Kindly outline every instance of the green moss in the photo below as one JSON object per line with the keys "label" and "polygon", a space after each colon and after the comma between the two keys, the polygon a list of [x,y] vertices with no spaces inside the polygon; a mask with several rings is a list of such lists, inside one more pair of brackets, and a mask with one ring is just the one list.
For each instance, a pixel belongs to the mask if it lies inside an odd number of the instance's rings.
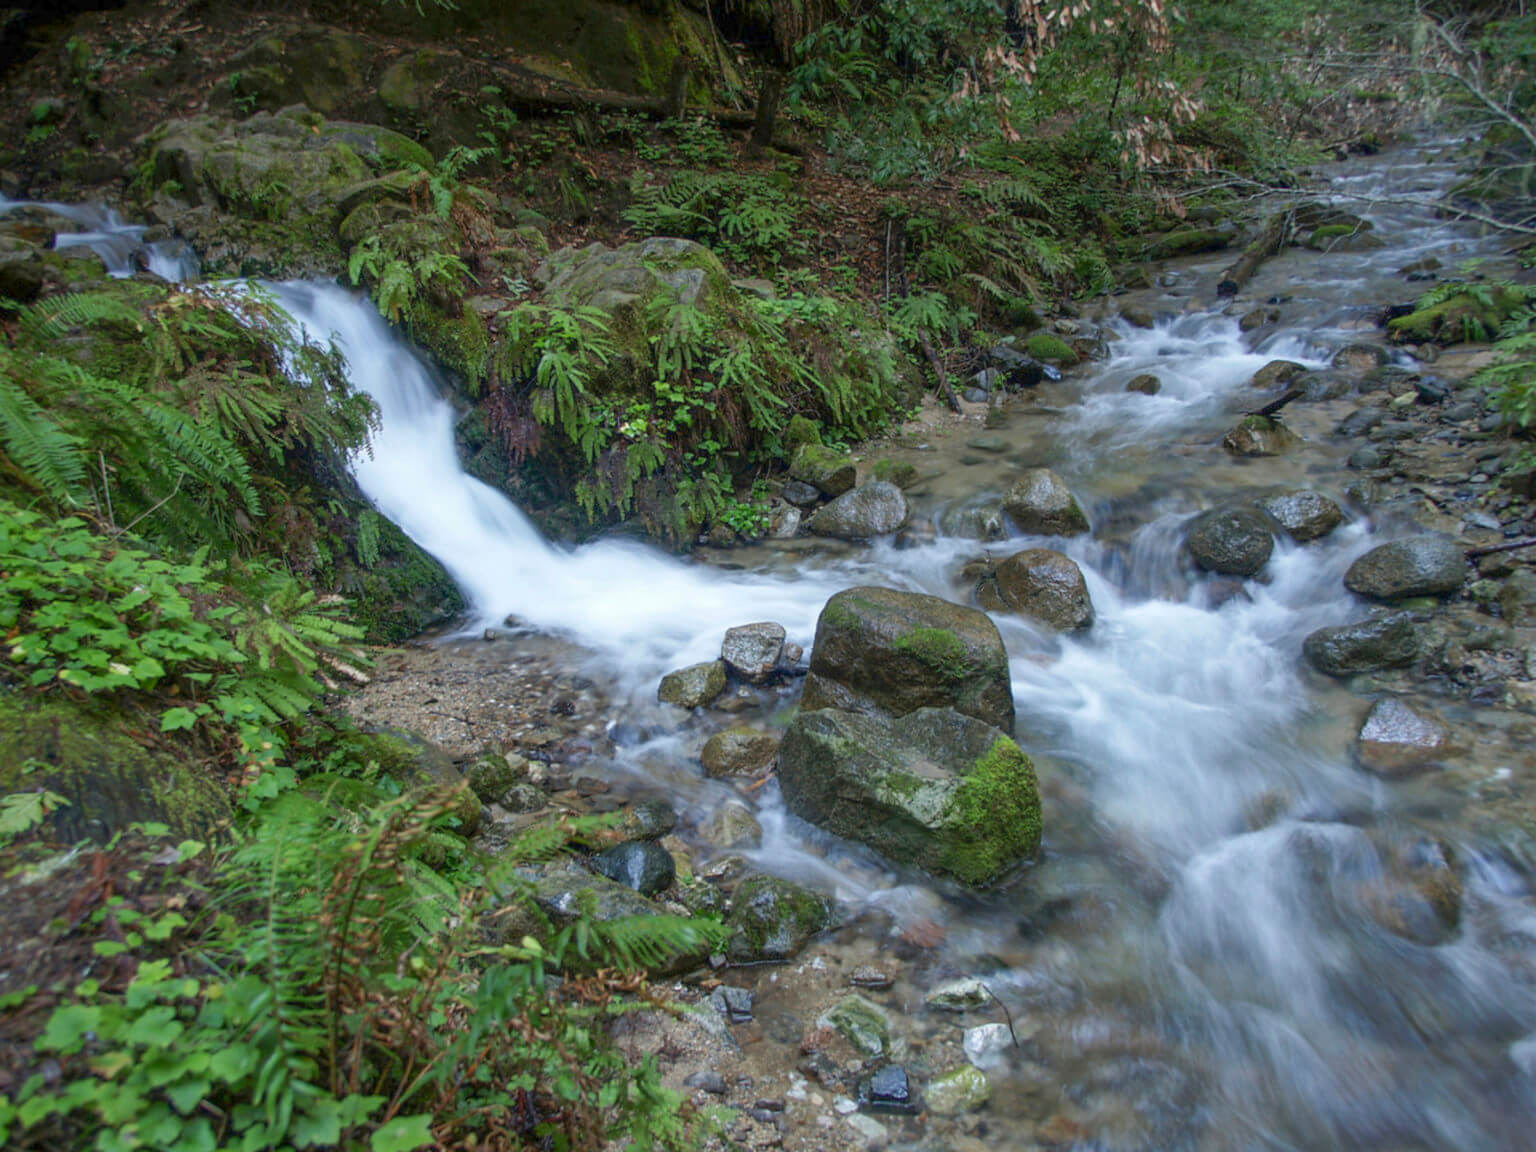
{"label": "green moss", "polygon": [[917,467],[909,462],[881,459],[874,463],[871,470],[873,479],[894,484],[904,489],[908,488],[918,480],[918,472]]}
{"label": "green moss", "polygon": [[971,664],[965,645],[955,633],[947,629],[935,628],[918,628],[909,632],[894,643],[895,650],[913,656],[925,666],[946,679],[963,680],[971,670]]}
{"label": "green moss", "polygon": [[790,421],[782,437],[783,443],[787,454],[791,454],[802,445],[822,445],[822,440],[819,425],[814,421],[803,415],[796,415]]}
{"label": "green moss", "polygon": [[1032,357],[1039,360],[1071,365],[1078,363],[1078,356],[1071,346],[1059,337],[1048,333],[1041,332],[1031,335],[1026,344],[1027,353]]}
{"label": "green moss", "polygon": [[442,366],[462,377],[466,391],[472,396],[477,396],[490,366],[491,338],[483,320],[473,309],[463,308],[456,317],[434,303],[424,303],[411,307],[407,319],[412,337],[432,354]]}
{"label": "green moss", "polygon": [[1394,340],[1412,342],[1431,342],[1443,345],[1490,340],[1496,335],[1501,324],[1521,302],[1520,296],[1504,290],[1493,290],[1492,292],[1462,293],[1436,304],[1390,321],[1387,327]]}
{"label": "green moss", "polygon": [[974,765],[952,797],[948,816],[955,838],[943,857],[944,868],[968,884],[984,884],[997,878],[1013,861],[1036,853],[1043,833],[1037,780],[1032,763],[1012,739],[1001,735]]}
{"label": "green moss", "polygon": [[[338,565],[334,581],[339,591],[351,598],[352,619],[367,630],[368,639],[373,643],[394,644],[410,639],[430,627],[461,614],[466,606],[461,593],[442,565],[418,547],[391,522],[379,518],[379,561],[371,567],[349,561]],[[349,552],[355,549],[351,542],[344,542]]]}

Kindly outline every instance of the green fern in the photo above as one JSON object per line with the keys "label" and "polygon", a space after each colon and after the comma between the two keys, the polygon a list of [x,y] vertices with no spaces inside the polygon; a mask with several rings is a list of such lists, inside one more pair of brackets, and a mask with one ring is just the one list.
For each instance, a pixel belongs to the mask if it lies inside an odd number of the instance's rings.
{"label": "green fern", "polygon": [[32,397],[8,376],[5,359],[0,357],[0,452],[32,487],[41,491],[65,506],[79,503],[85,487],[85,465],[81,441],[58,426]]}

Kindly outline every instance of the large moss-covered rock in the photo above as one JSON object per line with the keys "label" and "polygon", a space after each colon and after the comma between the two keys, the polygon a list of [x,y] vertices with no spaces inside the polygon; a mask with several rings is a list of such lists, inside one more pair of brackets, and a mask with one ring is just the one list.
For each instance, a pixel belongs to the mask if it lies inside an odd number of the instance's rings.
{"label": "large moss-covered rock", "polygon": [[1399,342],[1449,345],[1462,342],[1476,342],[1493,339],[1502,323],[1520,303],[1519,296],[1502,288],[1475,295],[1468,293],[1456,295],[1439,303],[1390,320],[1388,326],[1390,337]]}
{"label": "large moss-covered rock", "polygon": [[812,485],[825,495],[831,497],[840,496],[853,488],[857,478],[856,467],[851,455],[833,450],[818,443],[803,443],[794,452],[789,471],[791,477]]}
{"label": "large moss-covered rock", "polygon": [[378,126],[327,120],[300,107],[277,114],[260,113],[240,122],[208,115],[168,121],[145,139],[142,191],[151,198],[145,209],[156,221],[169,225],[195,245],[206,271],[216,274],[280,276],[335,274],[346,258],[337,238],[344,207],[353,188],[381,172],[407,167],[430,168],[431,154],[402,135]]}
{"label": "large moss-covered rock", "polygon": [[787,731],[779,753],[779,778],[786,804],[793,813],[833,833],[868,844],[888,858],[980,886],[1036,852],[1041,838],[1040,800],[1033,765],[1013,741],[993,726],[949,709],[924,708],[897,719],[828,710],[800,713]]}
{"label": "large moss-covered rock", "polygon": [[283,28],[261,38],[229,61],[232,70],[210,95],[208,103],[211,111],[229,112],[238,107],[273,111],[299,103],[328,116],[363,90],[371,49],[364,38],[332,28],[304,25]]}
{"label": "large moss-covered rock", "polygon": [[174,750],[146,745],[129,735],[122,718],[60,701],[43,703],[0,692],[0,794],[48,789],[68,801],[49,816],[49,833],[60,841],[107,840],[136,821],[166,824],[174,836],[208,840],[232,817],[223,788],[213,775]]}
{"label": "large moss-covered rock", "polygon": [[833,595],[820,615],[801,707],[806,711],[827,708],[901,716],[924,707],[952,708],[1011,733],[1015,717],[1007,655],[996,626],[984,613],[928,595],[874,587],[856,587]]}

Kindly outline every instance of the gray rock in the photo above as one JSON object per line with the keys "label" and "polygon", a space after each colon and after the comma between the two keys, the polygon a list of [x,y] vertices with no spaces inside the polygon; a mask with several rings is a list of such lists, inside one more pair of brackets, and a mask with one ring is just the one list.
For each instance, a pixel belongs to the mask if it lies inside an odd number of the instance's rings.
{"label": "gray rock", "polygon": [[701,829],[701,835],[711,847],[726,851],[736,851],[754,849],[762,845],[763,831],[759,822],[747,806],[739,801],[730,800],[724,803]]}
{"label": "gray rock", "polygon": [[1249,415],[1225,435],[1222,442],[1224,450],[1231,455],[1245,458],[1266,457],[1279,455],[1293,448],[1300,442],[1300,438],[1286,425],[1276,417]]}
{"label": "gray rock", "polygon": [[474,793],[485,803],[498,803],[527,773],[527,760],[521,756],[515,755],[511,758],[498,753],[483,756],[468,767],[464,775]]}
{"label": "gray rock", "polygon": [[841,998],[818,1022],[818,1026],[834,1028],[846,1038],[854,1049],[867,1058],[878,1059],[888,1054],[891,1046],[891,1029],[890,1020],[882,1009],[861,995],[854,993]]}
{"label": "gray rock", "polygon": [[930,1007],[947,1011],[962,1012],[983,1008],[992,1003],[992,996],[985,984],[975,977],[966,977],[943,984],[929,991],[924,998],[925,1004]]}
{"label": "gray rock", "polygon": [[1343,520],[1343,513],[1337,503],[1322,494],[1307,490],[1297,490],[1279,494],[1260,501],[1258,506],[1297,542],[1307,542],[1329,535]]}
{"label": "gray rock", "polygon": [[1270,525],[1262,514],[1250,507],[1228,507],[1215,509],[1202,514],[1192,521],[1186,535],[1186,545],[1196,564],[1204,570],[1229,575],[1248,577],[1257,574],[1268,561],[1274,548]]}
{"label": "gray rock", "polygon": [[1130,326],[1142,329],[1151,329],[1155,327],[1156,320],[1152,310],[1139,305],[1125,305],[1120,310],[1120,317]]}
{"label": "gray rock", "polygon": [[733,728],[713,735],[704,744],[701,756],[706,775],[712,778],[739,775],[756,775],[770,768],[778,755],[779,737],[773,734],[749,728]]}
{"label": "gray rock", "polygon": [[789,811],[835,834],[865,843],[890,859],[977,885],[989,883],[1037,850],[1041,832],[1039,795],[1032,764],[1012,740],[990,725],[949,709],[924,708],[895,720],[828,709],[800,713],[790,725],[779,753],[779,782]]}
{"label": "gray rock", "polygon": [[754,996],[750,989],[732,986],[721,986],[711,994],[710,1003],[733,1024],[741,1024],[749,1022],[753,1019]]}
{"label": "gray rock", "polygon": [[1335,428],[1335,435],[1349,438],[1363,436],[1387,419],[1388,413],[1384,408],[1373,406],[1359,409],[1344,418]]}
{"label": "gray rock", "polygon": [[1250,310],[1241,317],[1239,323],[1240,331],[1247,333],[1277,322],[1280,317],[1280,312],[1277,308],[1264,307]]}
{"label": "gray rock", "polygon": [[1047,468],[1029,470],[1016,481],[1003,500],[1003,509],[1021,531],[1027,534],[1072,536],[1090,531],[1088,521],[1075,497],[1059,476]]}
{"label": "gray rock", "polygon": [[648,799],[635,802],[627,808],[617,830],[627,838],[637,840],[658,840],[672,832],[677,826],[677,815],[670,804],[660,799]]}
{"label": "gray rock", "polygon": [[847,492],[820,509],[810,519],[806,527],[814,534],[848,540],[865,540],[895,532],[906,522],[907,504],[900,488],[888,482],[873,481]]}
{"label": "gray rock", "polygon": [[1358,449],[1348,457],[1347,464],[1350,468],[1370,471],[1385,468],[1390,464],[1394,454],[1391,449],[1381,445],[1369,444]]}
{"label": "gray rock", "polygon": [[928,595],[875,587],[856,587],[833,595],[820,614],[801,706],[802,713],[830,707],[855,712],[881,712],[898,717],[923,707],[952,708],[1010,733],[1014,725],[1014,707],[1007,654],[995,623],[982,612]]}
{"label": "gray rock", "polygon": [[658,701],[686,708],[703,707],[716,700],[725,689],[727,680],[724,661],[716,660],[691,666],[668,674],[662,678],[658,690]]}
{"label": "gray rock", "polygon": [[1012,1035],[1006,1023],[990,1023],[966,1029],[963,1035],[962,1046],[967,1058],[974,1067],[983,1070],[999,1067],[1004,1063],[1010,1050],[1015,1047]]}
{"label": "gray rock", "polygon": [[724,924],[733,932],[727,947],[727,956],[735,962],[785,959],[795,954],[816,934],[830,926],[833,910],[826,897],[777,877],[753,876],[742,881],[733,896],[731,910]]}
{"label": "gray rock", "polygon": [[1332,367],[1358,377],[1368,376],[1386,365],[1389,359],[1387,351],[1378,345],[1362,344],[1357,343],[1349,345],[1339,350],[1332,359]]}
{"label": "gray rock", "polygon": [[1442,723],[1394,698],[1378,700],[1373,706],[1359,734],[1357,756],[1362,766],[1379,775],[1398,778],[1435,762],[1446,753],[1449,741],[1449,731]]}
{"label": "gray rock", "polygon": [[1131,378],[1126,385],[1126,391],[1148,395],[1155,395],[1159,393],[1162,385],[1160,379],[1155,375],[1144,373]]}
{"label": "gray rock", "polygon": [[983,607],[1020,613],[1063,633],[1089,628],[1095,616],[1085,579],[1078,565],[1062,553],[1046,549],[1030,549],[1012,555],[997,565],[991,579],[983,582],[978,592]]}
{"label": "gray rock", "polygon": [[1319,629],[1307,637],[1303,645],[1303,656],[1318,670],[1333,676],[1344,676],[1412,665],[1421,652],[1420,630],[1408,612],[1377,616],[1357,623]]}
{"label": "gray rock", "polygon": [[822,498],[820,490],[813,485],[799,480],[792,480],[784,485],[781,494],[784,500],[792,505],[802,509],[812,506],[819,502]]}
{"label": "gray rock", "polygon": [[1498,602],[1504,621],[1515,626],[1528,626],[1536,624],[1536,573],[1528,568],[1518,568],[1507,577],[1498,595]]}
{"label": "gray rock", "polygon": [[906,1069],[899,1065],[887,1064],[876,1070],[864,1085],[861,1095],[866,1106],[872,1111],[911,1113],[918,1111]]}
{"label": "gray rock", "polygon": [[770,621],[733,627],[726,632],[722,647],[721,657],[728,671],[751,683],[762,684],[772,679],[778,670],[786,638],[786,632],[782,625]]}
{"label": "gray rock", "polygon": [[1350,590],[1369,598],[1387,601],[1418,596],[1447,594],[1460,589],[1466,577],[1467,561],[1462,548],[1453,541],[1442,537],[1425,535],[1396,541],[1377,547],[1355,561],[1346,574],[1344,582]]}
{"label": "gray rock", "polygon": [[664,890],[672,884],[675,878],[675,863],[670,853],[653,840],[637,840],[621,844],[606,850],[593,858],[592,866],[596,872],[645,896],[652,896]]}
{"label": "gray rock", "polygon": [[719,1096],[725,1095],[727,1091],[727,1085],[720,1073],[712,1069],[704,1069],[689,1075],[684,1081],[685,1086]]}

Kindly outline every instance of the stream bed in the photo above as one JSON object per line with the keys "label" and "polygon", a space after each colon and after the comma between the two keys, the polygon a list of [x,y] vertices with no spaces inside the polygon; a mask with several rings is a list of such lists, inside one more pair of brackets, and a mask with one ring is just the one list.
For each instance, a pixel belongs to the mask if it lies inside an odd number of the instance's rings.
{"label": "stream bed", "polygon": [[[452,409],[421,360],[357,297],[333,285],[276,285],[280,300],[317,338],[337,337],[356,383],[380,403],[382,430],[354,472],[369,498],[448,568],[475,609],[465,628],[390,659],[352,706],[362,720],[409,724],[466,756],[488,746],[529,751],[590,811],[660,796],[680,814],[679,836],[701,874],[767,870],[832,895],[840,923],[786,965],[727,969],[717,979],[754,995],[750,1016],[695,1042],[636,1027],[636,1049],[659,1052],[676,1075],[746,1111],[739,1138],[751,1146],[1145,1150],[1526,1148],[1536,1121],[1536,936],[1529,843],[1511,845],[1536,774],[1529,668],[1517,668],[1495,693],[1447,677],[1328,679],[1301,661],[1308,633],[1367,615],[1342,575],[1370,547],[1429,528],[1486,544],[1508,526],[1471,516],[1493,483],[1456,472],[1431,485],[1390,469],[1347,466],[1360,440],[1333,435],[1337,423],[1374,399],[1332,363],[1342,347],[1382,343],[1381,307],[1417,295],[1400,270],[1433,257],[1447,271],[1477,259],[1491,276],[1508,272],[1500,241],[1379,198],[1437,194],[1455,175],[1431,144],[1338,167],[1331,188],[1373,224],[1380,246],[1319,253],[1290,248],[1264,266],[1236,303],[1214,293],[1229,252],[1168,264],[1157,287],[1086,307],[1082,325],[1105,330],[1109,355],[1008,401],[1000,420],[912,429],[880,451],[917,466],[910,526],[894,539],[856,548],[800,538],[677,558],[616,538],[569,549],[547,543],[519,510],[458,467]],[[981,894],[950,887],[820,833],[785,813],[772,780],[749,790],[703,776],[698,751],[708,735],[732,724],[783,725],[799,683],[742,689],[697,715],[655,703],[661,674],[717,655],[727,627],[774,620],[807,652],[825,600],[852,584],[890,585],[973,604],[972,563],[1039,545],[1062,549],[1082,567],[1097,614],[1091,631],[1066,637],[997,613],[1010,659],[1020,745],[1035,759],[1046,809],[1041,859]],[[1300,487],[1324,492],[1347,509],[1344,525],[1312,544],[1280,542],[1261,577],[1237,582],[1198,574],[1183,556],[1183,525],[1202,509]],[[1387,693],[1415,699],[1447,718],[1457,752],[1439,771],[1388,781],[1356,764],[1354,738],[1373,700]],[[990,535],[971,526],[1023,468],[1054,468],[1083,502],[1094,531],[1071,540]],[[1238,460],[1222,450],[1222,434],[1262,399],[1248,381],[1273,359],[1294,360],[1333,384],[1284,412],[1301,443],[1281,456]],[[869,1073],[888,1062],[907,1072],[915,1092],[967,1062],[983,1068],[990,1102],[946,1116],[858,1106]],[[819,1020],[854,981],[888,1019],[884,1057],[840,1051]],[[729,802],[746,803],[763,831],[758,847],[713,850],[705,829]],[[991,999],[963,1013],[924,1005],[932,988],[962,976],[985,980]],[[1465,356],[1427,366],[1395,347],[1386,355],[1406,373],[1466,374]],[[1003,1022],[1008,1043],[967,1051],[968,1029]],[[1155,396],[1126,390],[1130,379],[1151,372],[1162,384]],[[1118,318],[1128,304],[1154,315],[1150,329]],[[1275,319],[1245,331],[1242,316],[1272,307]],[[1475,437],[1485,416],[1480,403],[1461,424]],[[1426,420],[1420,440],[1431,451],[1441,426]],[[1531,641],[1511,632],[1500,652]]]}

